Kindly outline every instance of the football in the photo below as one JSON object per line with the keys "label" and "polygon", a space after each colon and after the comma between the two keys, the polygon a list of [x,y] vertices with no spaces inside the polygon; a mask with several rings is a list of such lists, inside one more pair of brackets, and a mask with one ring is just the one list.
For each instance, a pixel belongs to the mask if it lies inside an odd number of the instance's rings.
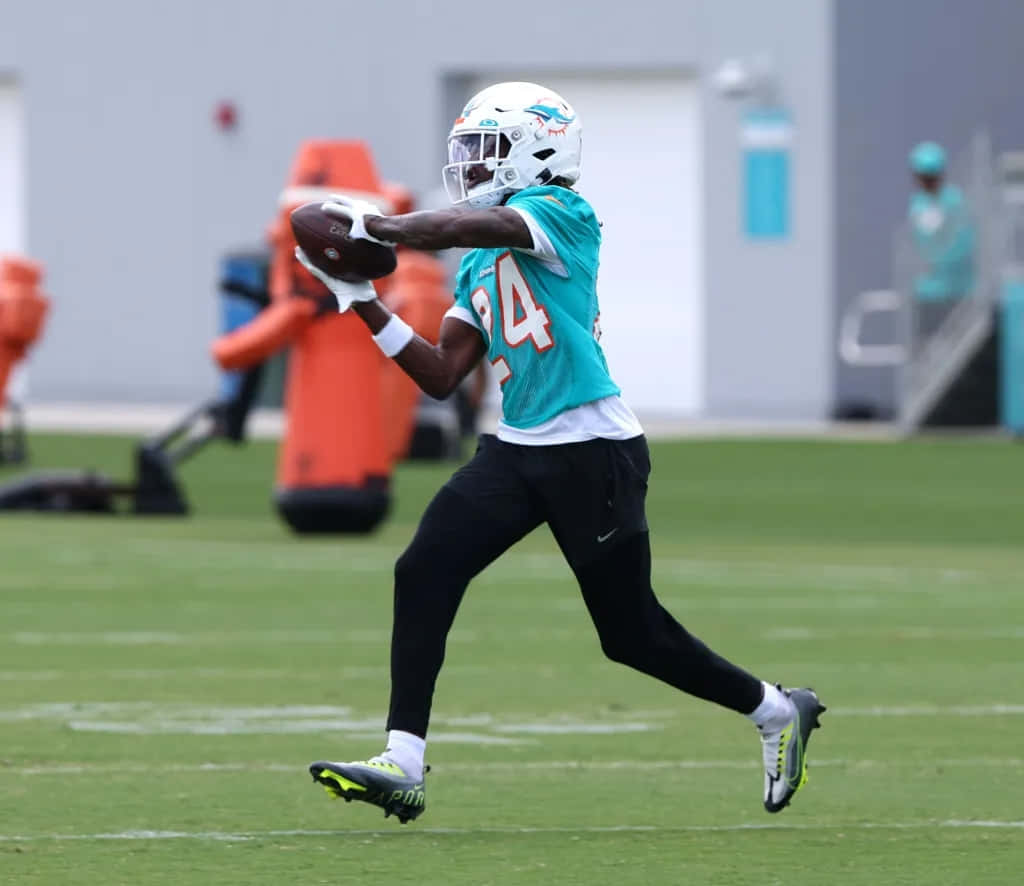
{"label": "football", "polygon": [[296,241],[316,267],[333,277],[350,282],[359,282],[383,277],[394,271],[396,266],[396,255],[393,247],[361,239],[349,239],[350,222],[346,219],[333,217],[323,212],[319,202],[312,202],[295,209],[290,216],[290,224]]}

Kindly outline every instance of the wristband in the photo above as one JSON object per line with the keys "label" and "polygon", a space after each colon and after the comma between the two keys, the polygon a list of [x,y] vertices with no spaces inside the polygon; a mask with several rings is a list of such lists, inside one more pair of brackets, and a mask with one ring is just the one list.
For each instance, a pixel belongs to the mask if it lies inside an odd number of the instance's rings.
{"label": "wristband", "polygon": [[397,315],[393,314],[383,328],[372,338],[386,357],[391,358],[398,354],[412,339],[415,334],[414,330]]}

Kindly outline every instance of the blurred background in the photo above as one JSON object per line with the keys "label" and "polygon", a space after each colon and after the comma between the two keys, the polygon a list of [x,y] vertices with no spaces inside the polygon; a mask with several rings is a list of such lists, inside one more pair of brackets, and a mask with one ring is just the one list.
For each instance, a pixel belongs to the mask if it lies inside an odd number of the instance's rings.
{"label": "blurred background", "polygon": [[[726,883],[896,883],[1004,886],[1020,880],[1024,626],[1024,479],[1018,435],[1024,434],[1024,0],[574,0],[513,4],[439,0],[175,0],[0,0],[0,511],[0,566],[0,869],[20,883],[246,884],[407,882],[462,884]],[[307,760],[356,758],[378,749],[386,709],[393,567],[431,497],[496,416],[495,382],[477,373],[445,404],[421,397],[351,315],[339,315],[292,259],[288,210],[335,190],[366,195],[391,211],[439,207],[447,131],[468,97],[483,85],[514,77],[561,91],[584,121],[582,190],[602,219],[601,324],[611,371],[653,440],[648,506],[658,599],[708,644],[769,680],[816,687],[830,708],[811,755],[812,782],[780,823],[761,815],[761,758],[755,736],[731,716],[604,660],[570,571],[545,529],[532,534],[473,581],[450,639],[431,730],[431,807],[423,823],[378,835],[383,820],[309,790]],[[380,296],[428,338],[450,302],[454,256],[403,251]]]}
{"label": "blurred background", "polygon": [[[1024,6],[1014,0],[901,0],[737,0],[612,3],[564,0],[535,15],[441,0],[408,0],[402,4],[198,2],[151,7],[127,1],[4,3],[0,14],[0,251],[25,254],[42,264],[53,308],[30,361],[28,397],[37,404],[186,404],[204,396],[218,383],[209,343],[222,331],[216,292],[221,258],[232,249],[261,245],[300,143],[313,138],[364,140],[382,178],[408,187],[421,207],[436,205],[447,130],[466,97],[484,84],[511,77],[549,84],[574,102],[585,124],[585,170],[579,186],[605,222],[601,291],[605,348],[613,371],[640,417],[818,421],[843,416],[924,422],[991,334],[1003,269],[1013,259],[1000,226],[1007,222],[1004,156],[1024,146],[1024,119],[1016,96],[1024,71],[1018,36],[1024,27]],[[982,314],[927,334],[944,340],[934,354],[910,346],[916,254],[907,210],[915,189],[908,153],[924,140],[944,148],[948,180],[960,189],[974,225],[974,272],[954,300],[975,296]],[[894,300],[857,301],[877,290],[896,292]]]}

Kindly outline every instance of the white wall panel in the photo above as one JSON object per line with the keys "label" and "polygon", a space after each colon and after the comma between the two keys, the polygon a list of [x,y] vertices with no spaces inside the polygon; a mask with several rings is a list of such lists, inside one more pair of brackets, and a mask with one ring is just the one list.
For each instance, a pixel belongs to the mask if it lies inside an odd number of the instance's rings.
{"label": "white wall panel", "polygon": [[25,180],[23,116],[21,91],[17,83],[12,80],[0,79],[0,252],[23,252],[25,247],[24,238],[24,226],[25,198],[23,189]]}
{"label": "white wall panel", "polygon": [[[702,201],[698,94],[693,79],[680,75],[549,75],[519,72],[518,79],[529,77],[558,92],[579,112],[583,125],[583,173],[577,190],[592,203],[603,225],[599,293],[601,309],[602,342],[612,374],[633,409],[649,415],[687,415],[699,412],[703,405],[704,342],[702,252],[700,210]],[[471,89],[516,76],[496,74],[477,80]]]}

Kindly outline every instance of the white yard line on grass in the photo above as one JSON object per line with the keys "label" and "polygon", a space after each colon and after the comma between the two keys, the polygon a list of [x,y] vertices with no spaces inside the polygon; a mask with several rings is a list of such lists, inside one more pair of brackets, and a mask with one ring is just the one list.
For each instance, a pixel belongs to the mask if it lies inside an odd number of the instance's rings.
{"label": "white yard line on grass", "polygon": [[864,830],[925,830],[975,828],[986,829],[1024,829],[1024,820],[924,820],[916,821],[828,823],[824,824],[798,823],[744,823],[721,825],[680,825],[676,826],[626,825],[564,827],[526,827],[504,826],[465,828],[443,828],[417,827],[399,830],[307,830],[303,829],[231,832],[209,831],[137,830],[106,833],[82,834],[66,834],[58,833],[23,835],[0,834],[0,842],[67,841],[90,841],[189,840],[223,842],[244,842],[256,840],[304,837],[402,836],[466,836],[496,834],[511,835],[649,833],[704,833],[771,830],[794,831],[842,832]]}
{"label": "white yard line on grass", "polygon": [[[758,760],[685,760],[577,760],[458,762],[434,764],[435,775],[452,772],[515,773],[526,771],[611,771],[640,772],[674,770],[758,770],[763,764]],[[22,776],[49,776],[131,774],[211,774],[245,772],[306,774],[306,763],[295,762],[212,763],[147,763],[133,762],[111,763],[61,763],[16,767],[0,767],[0,775],[7,774]],[[941,758],[906,761],[901,760],[813,759],[812,768],[875,769],[994,768],[1010,770],[1024,767],[1024,758]]]}
{"label": "white yard line on grass", "polygon": [[[384,725],[379,715],[356,717],[350,707],[317,705],[264,706],[209,706],[141,701],[137,702],[58,702],[30,704],[0,711],[0,722],[59,721],[73,731],[133,735],[271,735],[340,732],[352,737],[378,738]],[[633,711],[627,714],[587,719],[569,716],[524,718],[521,714],[508,714],[502,717],[484,713],[471,716],[437,717],[433,720],[439,728],[431,733],[431,742],[495,745],[530,744],[536,741],[528,736],[541,734],[584,735],[647,732],[662,727],[646,720],[663,716],[656,712]]]}
{"label": "white yard line on grass", "polygon": [[[130,735],[278,735],[344,733],[351,737],[378,736],[384,725],[379,715],[359,716],[346,706],[305,705],[228,706],[149,701],[130,702],[41,702],[0,710],[0,722],[58,721],[73,731]],[[586,715],[539,715],[533,712],[481,713],[470,716],[436,716],[434,722],[438,728],[430,735],[433,742],[480,744],[533,743],[531,736],[628,734],[664,729],[681,716],[679,709],[611,712]],[[910,705],[854,707],[832,706],[828,717],[983,717],[1024,715],[1024,704],[1008,702],[973,705]]]}
{"label": "white yard line on grass", "polygon": [[[98,721],[69,721],[66,726],[73,731],[78,732],[129,735],[184,735],[203,736],[268,735],[304,735],[333,732],[340,732],[350,739],[372,741],[380,741],[382,734],[382,724],[377,720],[372,727],[341,721],[311,719],[259,724],[255,723],[223,721],[219,722],[189,722],[156,720],[144,723]],[[532,740],[471,732],[446,732],[441,730],[431,732],[431,743],[516,746],[536,743]]]}

